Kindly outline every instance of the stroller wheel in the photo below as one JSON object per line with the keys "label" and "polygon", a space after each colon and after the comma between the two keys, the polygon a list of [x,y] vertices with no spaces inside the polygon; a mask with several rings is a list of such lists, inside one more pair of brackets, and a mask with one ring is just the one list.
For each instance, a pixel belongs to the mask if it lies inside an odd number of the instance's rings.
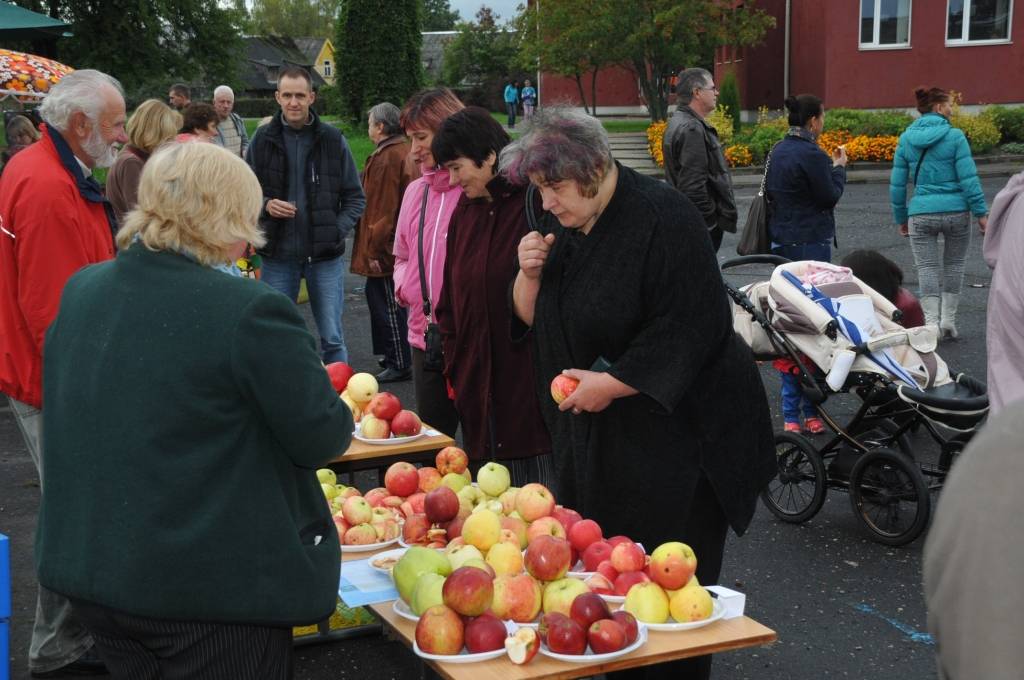
{"label": "stroller wheel", "polygon": [[801,523],[813,517],[822,508],[825,498],[827,480],[825,468],[818,450],[802,435],[785,432],[775,433],[775,444],[778,473],[761,493],[761,501],[777,517],[786,522]]}
{"label": "stroller wheel", "polygon": [[930,512],[930,496],[928,486],[919,467],[908,457],[892,449],[878,448],[863,454],[851,470],[849,490],[853,512],[874,540],[887,545],[900,546],[912,542],[921,534],[927,525]]}

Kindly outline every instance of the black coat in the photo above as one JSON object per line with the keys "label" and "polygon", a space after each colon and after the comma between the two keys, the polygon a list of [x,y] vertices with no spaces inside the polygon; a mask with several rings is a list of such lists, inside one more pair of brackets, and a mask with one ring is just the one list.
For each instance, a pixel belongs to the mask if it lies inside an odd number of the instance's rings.
{"label": "black coat", "polygon": [[668,122],[663,141],[663,152],[666,180],[690,199],[701,213],[708,229],[717,228],[725,232],[736,233],[737,211],[727,162],[716,130],[688,106],[680,106]]}
{"label": "black coat", "polygon": [[[701,471],[707,476],[733,529],[742,534],[751,520],[758,494],[776,472],[770,414],[759,372],[747,346],[733,331],[731,311],[703,220],[691,201],[667,185],[620,166],[614,196],[588,235],[561,227],[548,215],[544,222],[557,238],[543,270],[533,326],[537,388],[544,417],[551,435],[558,483],[555,493],[558,501],[599,522],[607,535],[626,534],[652,548],[667,540],[682,540],[680,508],[686,508]],[[600,356],[611,363],[610,374],[641,393],[616,400],[601,413],[577,415],[559,411],[547,392],[551,379],[565,368],[590,368]]]}
{"label": "black coat", "polygon": [[766,192],[770,202],[769,235],[773,242],[783,245],[822,243],[832,240],[835,234],[834,208],[844,192],[846,173],[845,167],[832,165],[832,160],[814,141],[794,134],[788,135],[771,150],[766,182]]}

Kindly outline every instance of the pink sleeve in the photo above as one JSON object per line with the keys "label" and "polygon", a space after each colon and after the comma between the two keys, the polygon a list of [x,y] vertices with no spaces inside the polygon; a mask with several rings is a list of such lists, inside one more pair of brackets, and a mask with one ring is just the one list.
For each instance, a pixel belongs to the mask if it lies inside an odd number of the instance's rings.
{"label": "pink sleeve", "polygon": [[393,251],[395,259],[393,277],[395,285],[395,298],[402,306],[411,307],[418,298],[411,300],[406,295],[408,286],[406,280],[410,273],[416,272],[409,272],[410,240],[414,234],[416,202],[414,197],[420,195],[422,182],[417,180],[408,185],[403,196],[402,203],[397,221]]}

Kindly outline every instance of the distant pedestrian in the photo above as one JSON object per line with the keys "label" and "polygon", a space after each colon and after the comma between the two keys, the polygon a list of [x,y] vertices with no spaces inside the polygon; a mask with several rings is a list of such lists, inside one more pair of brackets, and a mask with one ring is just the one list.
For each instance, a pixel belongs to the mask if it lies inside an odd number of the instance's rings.
{"label": "distant pedestrian", "polygon": [[[915,89],[918,110],[922,115],[902,133],[895,153],[890,181],[890,196],[894,218],[902,235],[909,235],[920,284],[920,299],[927,323],[939,326],[943,339],[955,339],[960,335],[955,325],[970,234],[971,214],[975,215],[982,234],[986,228],[988,210],[967,139],[962,131],[951,126],[952,98],[948,91],[933,87]],[[907,208],[906,187],[911,180],[916,186]],[[938,241],[943,236],[943,251],[940,257]]]}
{"label": "distant pedestrian", "polygon": [[393,104],[385,102],[371,108],[368,115],[368,135],[377,147],[366,161],[362,179],[366,202],[366,209],[355,228],[351,261],[351,272],[366,277],[365,293],[370,315],[372,349],[375,355],[382,355],[382,371],[376,377],[381,384],[411,379],[411,359],[407,325],[407,310],[395,299],[394,264],[393,249],[398,218],[404,192],[409,184],[420,175],[418,169],[409,158],[410,147],[400,123],[400,110]]}
{"label": "distant pedestrian", "polygon": [[[805,94],[787,97],[789,132],[771,151],[766,180],[766,191],[772,207],[768,224],[772,253],[793,260],[831,261],[832,245],[836,231],[833,209],[845,191],[847,154],[841,146],[830,157],[818,145],[816,140],[823,130],[825,113],[821,99],[813,95]],[[803,430],[811,434],[824,434],[826,429],[813,404],[804,396],[798,375],[790,369],[782,371],[782,402],[785,431],[801,432],[801,413],[803,417]]]}
{"label": "distant pedestrian", "polygon": [[189,105],[182,112],[183,121],[180,133],[175,139],[179,142],[190,142],[195,141],[212,143],[217,135],[218,116],[213,107],[207,103],[198,102]]}
{"label": "distant pedestrian", "polygon": [[537,102],[537,91],[531,84],[531,80],[527,79],[524,82],[524,86],[520,92],[520,96],[523,106],[524,119],[529,120],[533,115]]}
{"label": "distant pedestrian", "polygon": [[[45,499],[47,488],[41,442],[43,423],[42,371],[45,335],[58,310],[66,281],[79,269],[114,257],[113,233],[117,226],[113,211],[92,175],[96,168],[111,166],[116,156],[116,144],[126,143],[124,94],[118,81],[99,71],[84,69],[65,75],[44,100],[39,111],[44,122],[41,140],[13,158],[0,181],[0,356],[0,392],[6,394],[30,455],[37,468]],[[71,610],[71,606],[54,581],[41,578],[29,653],[29,667],[33,676],[104,672],[103,663],[90,651],[94,641]]]}
{"label": "distant pedestrian", "polygon": [[214,89],[213,105],[218,117],[217,135],[214,139],[214,142],[243,158],[248,147],[249,141],[244,121],[239,115],[233,112],[235,97],[232,89],[226,85],[221,85]]}
{"label": "distant pedestrian", "polygon": [[181,111],[191,104],[190,92],[190,88],[186,85],[182,83],[177,83],[171,86],[168,95],[168,104],[176,110]]}
{"label": "distant pedestrian", "polygon": [[183,122],[182,115],[157,98],[142,102],[129,119],[126,128],[128,142],[122,149],[107,175],[106,192],[120,224],[125,214],[136,206],[139,180],[144,166],[151,154],[161,145],[174,139]]}
{"label": "distant pedestrian", "polygon": [[509,81],[506,85],[503,96],[507,112],[507,127],[514,128],[516,120],[517,108],[519,100],[519,92],[516,81]]}
{"label": "distant pedestrian", "polygon": [[709,72],[698,67],[684,70],[679,76],[677,90],[677,109],[669,121],[663,141],[666,180],[694,203],[703,216],[714,250],[718,251],[725,232],[734,233],[736,229],[737,211],[728,167],[717,132],[705,119],[716,109],[718,91]]}

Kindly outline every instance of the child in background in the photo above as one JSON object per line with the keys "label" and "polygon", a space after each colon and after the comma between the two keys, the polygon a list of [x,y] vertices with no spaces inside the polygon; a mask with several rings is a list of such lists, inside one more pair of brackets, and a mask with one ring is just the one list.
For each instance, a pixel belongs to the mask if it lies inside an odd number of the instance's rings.
{"label": "child in background", "polygon": [[924,325],[924,315],[919,301],[910,291],[902,286],[904,275],[900,267],[895,263],[874,250],[855,250],[842,259],[841,265],[850,268],[855,276],[875,290],[897,307],[902,313],[900,324],[906,328],[912,328]]}

